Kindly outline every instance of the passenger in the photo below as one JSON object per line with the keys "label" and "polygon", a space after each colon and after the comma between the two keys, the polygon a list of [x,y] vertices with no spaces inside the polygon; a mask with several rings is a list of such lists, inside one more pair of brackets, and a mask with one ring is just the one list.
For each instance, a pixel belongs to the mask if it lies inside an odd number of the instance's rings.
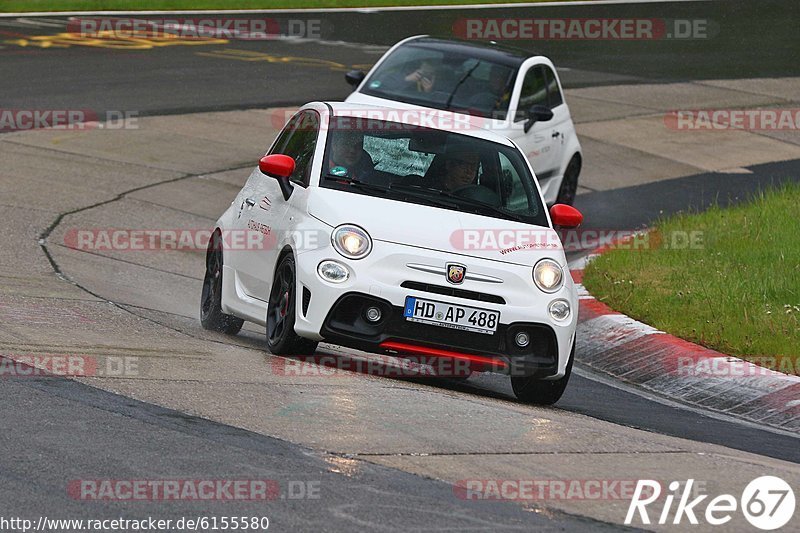
{"label": "passenger", "polygon": [[451,192],[475,183],[479,166],[480,159],[477,153],[471,152],[465,149],[456,149],[447,153],[445,158],[444,177],[442,181],[442,189],[446,191]]}
{"label": "passenger", "polygon": [[412,85],[412,89],[415,87],[417,92],[430,92],[433,90],[436,80],[436,69],[432,61],[424,60],[416,70],[405,76],[404,81]]}

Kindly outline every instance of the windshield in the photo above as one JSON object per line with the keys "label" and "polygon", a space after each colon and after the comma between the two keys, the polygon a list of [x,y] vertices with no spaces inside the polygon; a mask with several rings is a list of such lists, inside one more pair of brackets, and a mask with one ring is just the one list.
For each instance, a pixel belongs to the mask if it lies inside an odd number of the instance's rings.
{"label": "windshield", "polygon": [[320,186],[407,202],[478,214],[543,226],[548,225],[542,202],[524,158],[515,148],[461,134],[386,121],[333,117],[330,125]]}
{"label": "windshield", "polygon": [[360,92],[369,95],[439,109],[454,110],[468,114],[503,120],[506,116],[516,71],[509,66],[452,52],[445,53],[439,50],[409,44],[394,51],[370,76]]}

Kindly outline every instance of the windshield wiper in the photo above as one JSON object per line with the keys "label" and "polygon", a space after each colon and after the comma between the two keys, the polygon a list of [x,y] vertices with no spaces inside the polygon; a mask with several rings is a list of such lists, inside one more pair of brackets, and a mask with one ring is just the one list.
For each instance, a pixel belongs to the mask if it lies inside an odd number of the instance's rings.
{"label": "windshield wiper", "polygon": [[453,200],[456,205],[456,207],[466,207],[462,204],[467,204],[471,207],[479,209],[485,212],[488,211],[492,213],[501,215],[505,218],[511,219],[518,222],[527,223],[527,221],[520,216],[509,212],[499,207],[494,206],[481,201],[462,196],[438,189],[416,185],[392,185],[392,188],[401,188],[410,192],[415,192],[429,197],[429,194],[433,194],[439,197]]}
{"label": "windshield wiper", "polygon": [[[416,185],[406,184],[392,184],[391,187],[394,190],[412,194],[416,196],[439,201],[443,204],[450,206],[457,207],[459,202],[445,200],[448,199],[459,200],[459,197],[450,195],[438,189]],[[431,193],[436,196],[432,198]]]}
{"label": "windshield wiper", "polygon": [[384,186],[361,181],[350,177],[327,174],[323,178],[327,180],[342,182],[362,189],[398,195],[405,199],[405,195],[410,194],[419,199],[423,199],[440,206],[459,209],[467,207],[475,208],[470,211],[479,214],[484,214],[488,211],[493,214],[500,215],[505,218],[524,223],[528,223],[525,219],[513,213],[508,212],[502,209],[480,201],[450,193],[439,189],[415,185],[395,184]]}
{"label": "windshield wiper", "polygon": [[385,193],[392,192],[389,187],[379,185],[361,181],[357,179],[344,176],[338,176],[331,174],[325,174],[322,179],[333,181],[343,182],[362,189],[383,192]]}
{"label": "windshield wiper", "polygon": [[341,182],[368,191],[374,191],[393,195],[403,200],[407,200],[410,193],[414,198],[423,199],[435,205],[454,208],[458,207],[458,203],[440,198],[434,198],[427,194],[414,190],[404,190],[396,185],[384,186],[361,181],[354,178],[343,176],[338,176],[331,174],[326,174],[323,178],[327,180]]}
{"label": "windshield wiper", "polygon": [[475,65],[468,70],[459,80],[450,94],[447,101],[445,105],[445,109],[450,109],[452,101],[456,93],[460,87],[471,75],[474,70],[482,63],[478,60]]}

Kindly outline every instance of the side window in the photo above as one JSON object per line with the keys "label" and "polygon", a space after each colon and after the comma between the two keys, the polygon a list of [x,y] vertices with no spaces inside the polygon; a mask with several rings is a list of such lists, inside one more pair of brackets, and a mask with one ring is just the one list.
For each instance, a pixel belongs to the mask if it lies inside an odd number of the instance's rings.
{"label": "side window", "polygon": [[527,110],[534,105],[548,105],[548,96],[544,68],[540,65],[529,69],[524,78],[517,111],[516,110],[515,121],[519,121],[527,119]]}
{"label": "side window", "polygon": [[316,111],[310,110],[293,116],[276,142],[271,153],[278,153],[290,156],[295,160],[295,172],[290,176],[290,180],[303,186],[307,186],[310,180],[311,165],[316,146],[319,129],[320,116]]}
{"label": "side window", "polygon": [[295,114],[290,120],[284,128],[280,133],[269,152],[269,155],[274,154],[278,154],[283,153],[282,151],[288,139],[291,135],[293,131],[293,125],[297,116]]}
{"label": "side window", "polygon": [[530,200],[533,193],[530,189],[530,185],[523,181],[512,163],[503,153],[499,153],[501,175],[502,201],[502,206],[509,211],[525,215],[535,215],[538,210],[535,207],[535,203]]}
{"label": "side window", "polygon": [[563,103],[563,98],[561,94],[555,74],[549,67],[545,66],[542,67],[546,74],[547,85],[548,89],[548,104],[550,109],[553,109]]}

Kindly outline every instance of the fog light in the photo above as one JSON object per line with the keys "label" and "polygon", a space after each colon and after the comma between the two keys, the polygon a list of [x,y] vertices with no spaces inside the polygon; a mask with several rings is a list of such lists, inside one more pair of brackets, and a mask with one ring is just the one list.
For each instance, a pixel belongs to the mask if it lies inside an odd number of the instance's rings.
{"label": "fog light", "polygon": [[331,260],[327,260],[320,263],[317,270],[320,277],[325,280],[334,283],[341,283],[345,281],[349,278],[349,272],[347,268],[339,263]]}
{"label": "fog light", "polygon": [[559,321],[563,321],[567,320],[570,316],[571,311],[569,303],[565,300],[558,300],[554,300],[554,301],[550,303],[548,310],[550,315],[554,320]]}
{"label": "fog light", "polygon": [[375,307],[368,307],[365,314],[367,320],[370,322],[377,322],[382,318],[382,314],[379,308]]}
{"label": "fog light", "polygon": [[524,332],[518,332],[515,337],[515,342],[517,346],[523,348],[529,345],[530,339],[528,333]]}

